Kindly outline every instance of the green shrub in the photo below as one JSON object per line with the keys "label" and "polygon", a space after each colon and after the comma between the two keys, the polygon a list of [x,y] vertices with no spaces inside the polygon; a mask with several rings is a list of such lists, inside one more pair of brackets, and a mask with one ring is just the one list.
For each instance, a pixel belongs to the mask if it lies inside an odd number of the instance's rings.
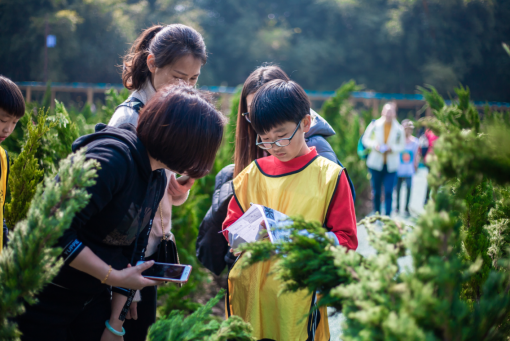
{"label": "green shrub", "polygon": [[225,294],[225,290],[221,290],[219,294],[205,305],[201,307],[189,316],[185,317],[183,311],[172,311],[169,315],[164,317],[159,320],[150,328],[148,336],[148,341],[247,341],[255,341],[256,339],[251,336],[252,330],[251,326],[247,323],[243,322],[241,318],[234,316],[220,323],[211,317],[211,313],[212,307],[216,305]]}
{"label": "green shrub", "polygon": [[62,249],[52,247],[65,230],[69,227],[76,213],[86,206],[90,197],[85,188],[94,184],[96,162],[91,160],[85,161],[84,149],[60,162],[59,171],[62,180],[58,183],[50,176],[46,176],[43,184],[35,186],[36,191],[31,203],[26,219],[21,220],[10,234],[10,241],[8,247],[4,249],[0,255],[0,340],[19,340],[20,333],[10,319],[24,312],[24,303],[32,304],[36,302],[34,297],[58,272],[63,263],[61,259],[57,261]]}
{"label": "green shrub", "polygon": [[20,121],[25,128],[25,133],[23,138],[24,142],[22,146],[20,154],[16,157],[11,157],[11,165],[8,182],[11,201],[5,204],[5,219],[8,227],[12,228],[20,221],[26,217],[32,199],[36,192],[37,186],[44,176],[44,172],[36,156],[40,152],[42,139],[54,125],[47,122],[47,115],[42,108],[37,118],[37,123],[35,126],[32,121],[32,114],[28,111]]}
{"label": "green shrub", "polygon": [[320,113],[330,124],[335,129],[336,135],[327,138],[338,158],[347,170],[356,191],[357,197],[355,204],[357,215],[361,217],[368,213],[364,204],[368,200],[370,191],[370,184],[365,160],[361,160],[358,156],[357,151],[358,142],[372,118],[370,111],[364,110],[360,112],[356,110],[348,100],[352,92],[361,90],[363,87],[352,81],[343,84],[340,88],[336,90],[334,95],[324,103]]}

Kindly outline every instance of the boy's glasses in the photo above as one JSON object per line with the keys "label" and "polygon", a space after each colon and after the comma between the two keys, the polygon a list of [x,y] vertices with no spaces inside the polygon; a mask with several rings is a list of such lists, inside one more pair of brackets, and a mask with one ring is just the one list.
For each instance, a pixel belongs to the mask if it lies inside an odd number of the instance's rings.
{"label": "boy's glasses", "polygon": [[249,112],[245,112],[247,113],[242,113],[242,115],[246,120],[247,122],[251,124],[251,122],[248,115],[249,115]]}
{"label": "boy's glasses", "polygon": [[257,133],[256,142],[256,146],[257,146],[262,149],[267,150],[272,148],[274,144],[280,147],[285,147],[289,145],[293,137],[294,137],[300,126],[301,120],[300,120],[297,125],[295,130],[291,136],[292,137],[279,139],[273,142],[258,142],[260,137]]}

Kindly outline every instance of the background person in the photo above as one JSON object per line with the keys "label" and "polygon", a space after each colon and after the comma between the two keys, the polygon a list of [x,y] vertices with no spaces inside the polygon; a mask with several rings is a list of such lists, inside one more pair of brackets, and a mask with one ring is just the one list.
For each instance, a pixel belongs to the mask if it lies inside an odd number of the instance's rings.
{"label": "background person", "polygon": [[[196,245],[196,256],[204,266],[217,275],[223,271],[226,265],[233,264],[235,257],[230,253],[228,243],[219,233],[222,228],[222,224],[226,217],[228,204],[233,196],[232,185],[232,179],[236,176],[253,161],[268,154],[255,145],[256,133],[250,122],[250,107],[256,92],[267,82],[278,79],[290,82],[288,75],[278,66],[261,66],[251,73],[244,83],[240,98],[236,128],[236,137],[234,157],[234,163],[223,168],[216,176],[215,189],[212,200],[212,204],[200,225]],[[335,134],[335,132],[328,122],[314,111],[310,109],[311,121],[310,129],[305,134],[305,141],[309,147],[315,147],[318,154],[327,158],[343,167],[326,138]],[[356,197],[354,187],[346,172],[353,199]]]}
{"label": "background person", "polygon": [[[423,154],[424,164],[430,172],[430,162],[435,158],[434,147],[435,143],[438,138],[431,129],[426,129],[424,136],[427,142],[428,147],[426,153]],[[424,204],[427,204],[428,201],[430,196],[430,187],[427,182],[427,187],[425,199]]]}
{"label": "background person", "polygon": [[[156,209],[166,189],[166,176],[162,169],[167,169],[196,178],[204,177],[211,168],[222,139],[225,122],[224,116],[197,90],[191,87],[173,86],[159,91],[141,112],[137,128],[130,124],[113,127],[98,123],[95,133],[81,137],[73,143],[73,151],[87,146],[86,156],[99,162],[101,167],[97,172],[96,184],[88,188],[91,198],[87,206],[77,214],[70,227],[59,241],[58,246],[62,247],[64,264],[55,278],[37,297],[38,303],[26,307],[26,312],[17,318],[19,329],[23,333],[22,340],[103,340],[122,340],[121,336],[114,335],[111,329],[121,333],[123,321],[118,318],[127,299],[133,295],[132,289],[137,290],[160,283],[143,277],[141,273],[152,265],[152,261],[136,266],[131,266],[143,259]],[[109,325],[105,330],[105,320]]]}
{"label": "background person", "polygon": [[[400,161],[397,172],[397,187],[396,185],[397,196],[396,211],[409,216],[409,206],[412,184],[412,179],[418,167],[419,157],[419,143],[417,138],[412,135],[414,128],[414,123],[406,118],[401,124],[404,129],[406,138],[405,139],[406,143],[404,151],[400,155]],[[406,199],[405,210],[404,212],[400,212],[400,193],[402,185],[405,181],[406,185],[407,191]]]}
{"label": "background person", "polygon": [[400,153],[405,149],[405,140],[403,128],[396,119],[396,103],[390,102],[384,105],[382,111],[380,118],[368,126],[363,136],[362,141],[366,148],[371,150],[367,159],[367,166],[370,172],[371,176],[374,212],[382,213],[381,208],[381,200],[382,188],[384,185],[385,205],[385,214],[390,216],[392,208],[392,195],[395,184],[399,163]]}
{"label": "background person", "polygon": [[[166,26],[156,25],[145,30],[134,42],[129,52],[124,58],[123,82],[125,87],[130,90],[134,90],[127,100],[118,107],[110,120],[109,125],[117,127],[124,123],[137,124],[140,110],[162,87],[172,84],[184,83],[192,86],[196,84],[203,64],[207,61],[206,47],[202,37],[197,31],[190,27],[179,24],[175,24]],[[178,258],[176,254],[175,239],[171,231],[172,206],[182,205],[186,200],[190,189],[194,182],[193,178],[184,183],[177,181],[174,173],[169,170],[165,170],[168,181],[168,186],[158,207],[145,254],[146,258],[161,262],[178,263]],[[157,287],[150,286],[145,288],[135,296],[135,302],[131,311],[135,315],[124,324],[126,331],[125,341],[145,341],[149,326],[156,321],[157,293]],[[160,248],[167,248],[168,259],[158,259],[158,254],[165,254]],[[167,243],[161,243],[163,238],[167,239]]]}

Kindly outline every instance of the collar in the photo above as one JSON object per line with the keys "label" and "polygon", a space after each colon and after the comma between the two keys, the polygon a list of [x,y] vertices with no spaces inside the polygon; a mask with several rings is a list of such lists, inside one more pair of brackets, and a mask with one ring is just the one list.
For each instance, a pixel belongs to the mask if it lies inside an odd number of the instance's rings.
{"label": "collar", "polygon": [[257,160],[256,161],[260,168],[263,172],[269,175],[280,175],[289,173],[297,171],[301,169],[311,162],[318,154],[315,147],[310,147],[308,153],[302,156],[298,157],[286,162],[282,162],[272,155],[267,157],[262,158]]}
{"label": "collar", "polygon": [[132,96],[135,97],[141,101],[144,105],[155,95],[156,91],[153,86],[149,78],[147,80],[144,85],[140,89],[133,92]]}

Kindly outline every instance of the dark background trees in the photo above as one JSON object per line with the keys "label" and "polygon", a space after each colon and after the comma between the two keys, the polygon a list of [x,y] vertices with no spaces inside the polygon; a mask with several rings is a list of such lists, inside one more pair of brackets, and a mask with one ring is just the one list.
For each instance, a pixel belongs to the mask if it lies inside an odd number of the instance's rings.
{"label": "dark background trees", "polygon": [[120,83],[119,68],[122,55],[142,29],[154,23],[183,23],[191,25],[203,33],[211,55],[200,79],[200,85],[238,85],[256,67],[265,62],[277,62],[297,81],[309,90],[333,90],[350,78],[377,92],[414,93],[417,85],[433,84],[444,96],[461,82],[471,88],[473,98],[477,100],[510,101],[510,62],[500,44],[510,40],[510,1],[502,0],[261,0],[253,1],[215,0],[0,0],[0,73],[18,81],[43,81],[45,20],[49,23],[50,33],[57,36],[57,47],[49,49],[49,79],[55,82],[87,82]]}

